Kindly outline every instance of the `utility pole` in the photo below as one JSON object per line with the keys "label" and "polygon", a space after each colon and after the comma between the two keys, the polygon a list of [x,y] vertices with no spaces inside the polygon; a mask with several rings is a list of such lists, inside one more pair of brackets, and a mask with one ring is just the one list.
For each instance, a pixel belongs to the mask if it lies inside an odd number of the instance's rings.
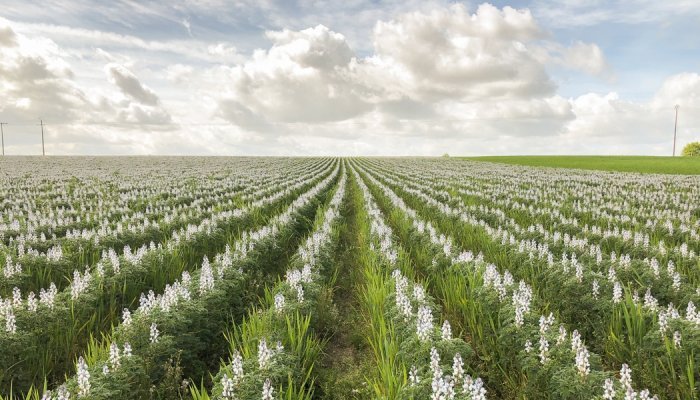
{"label": "utility pole", "polygon": [[[44,128],[43,121],[44,120],[40,119],[41,130],[42,138],[42,156],[45,156],[45,152],[44,137]],[[675,146],[674,148],[674,153],[675,151]]]}
{"label": "utility pole", "polygon": [[678,117],[678,111],[680,106],[679,105],[675,105],[675,113],[674,132],[673,151],[673,155],[675,158],[676,142],[677,125]]}
{"label": "utility pole", "polygon": [[9,123],[4,122],[0,122],[0,135],[2,143],[2,153],[3,157],[5,155],[4,150],[4,136],[3,125],[7,125]]}

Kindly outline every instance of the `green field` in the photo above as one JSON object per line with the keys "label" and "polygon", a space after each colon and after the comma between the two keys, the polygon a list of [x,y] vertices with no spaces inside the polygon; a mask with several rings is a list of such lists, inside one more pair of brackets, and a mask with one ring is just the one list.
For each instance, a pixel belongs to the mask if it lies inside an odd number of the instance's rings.
{"label": "green field", "polygon": [[0,157],[0,400],[235,400],[521,400],[620,400],[624,399],[700,400],[700,291],[700,177],[526,168],[522,166],[430,157],[412,158],[150,157]]}
{"label": "green field", "polygon": [[613,171],[670,174],[685,174],[696,175],[700,174],[700,158],[680,157],[634,156],[486,156],[482,157],[466,157],[470,160],[494,162],[519,165],[598,170]]}

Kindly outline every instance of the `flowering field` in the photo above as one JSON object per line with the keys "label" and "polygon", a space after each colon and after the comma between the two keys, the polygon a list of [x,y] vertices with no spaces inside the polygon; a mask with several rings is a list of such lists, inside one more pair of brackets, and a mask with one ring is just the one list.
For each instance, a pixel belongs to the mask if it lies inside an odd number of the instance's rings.
{"label": "flowering field", "polygon": [[700,177],[544,169],[447,159],[229,158],[148,158],[8,158],[0,161],[0,399],[8,399],[551,399],[699,399],[700,385]]}
{"label": "flowering field", "polygon": [[590,170],[602,170],[622,172],[632,172],[700,175],[700,158],[696,157],[630,156],[484,156],[482,157],[471,157],[470,160],[504,163],[518,165],[550,167],[583,169]]}

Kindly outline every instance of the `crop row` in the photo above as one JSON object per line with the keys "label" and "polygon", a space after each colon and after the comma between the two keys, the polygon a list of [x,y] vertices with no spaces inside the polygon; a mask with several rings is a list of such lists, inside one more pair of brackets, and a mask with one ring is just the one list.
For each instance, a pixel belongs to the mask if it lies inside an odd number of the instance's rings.
{"label": "crop row", "polygon": [[228,243],[239,237],[244,241],[249,240],[246,229],[251,229],[272,219],[275,214],[287,207],[298,194],[331,173],[331,164],[326,163],[324,172],[319,171],[272,196],[268,196],[251,209],[226,211],[174,237],[172,245],[145,247],[134,253],[118,258],[114,256],[104,260],[101,268],[79,274],[63,292],[47,291],[37,300],[30,297],[25,301],[5,303],[4,314],[6,330],[0,334],[4,350],[0,366],[3,380],[11,383],[16,388],[28,387],[30,383],[38,384],[46,375],[50,384],[72,366],[74,357],[83,350],[91,337],[98,337],[117,322],[124,309],[131,310],[144,301],[143,291],[167,289],[182,272],[192,273],[199,269],[201,259],[222,251]]}
{"label": "crop row", "polygon": [[[337,162],[334,170],[310,189],[299,196],[280,214],[270,219],[266,225],[243,233],[236,242],[214,257],[211,263],[206,259],[199,270],[192,273],[183,273],[181,279],[168,286],[161,296],[147,296],[134,312],[125,313],[121,324],[98,346],[80,357],[76,365],[76,374],[54,391],[44,395],[48,398],[59,398],[63,393],[94,398],[171,398],[178,394],[171,391],[179,385],[173,385],[173,379],[179,382],[184,375],[200,380],[217,361],[224,348],[222,331],[229,321],[240,321],[246,309],[246,304],[256,296],[257,290],[275,278],[281,265],[286,264],[287,253],[300,239],[300,235],[309,228],[309,214],[314,215],[318,201],[326,197],[332,182],[337,180],[339,168]],[[121,357],[126,347],[130,355]]]}
{"label": "crop row", "polygon": [[[454,216],[441,215],[444,210],[429,203],[423,203],[417,197],[401,190],[406,184],[392,184],[393,189],[402,192],[408,202],[416,205],[418,212],[406,208],[403,201],[385,187],[385,194],[395,202],[395,206],[409,210],[408,214],[418,232],[425,232],[447,254],[452,252],[452,246],[475,251],[482,251],[486,258],[496,262],[503,276],[508,276],[507,282],[512,285],[516,278],[533,285],[531,290],[542,302],[544,318],[548,309],[561,317],[574,330],[579,322],[588,322],[587,328],[593,329],[593,333],[585,338],[595,348],[605,352],[606,368],[615,368],[626,362],[632,365],[635,372],[635,381],[658,391],[667,398],[692,398],[697,380],[694,366],[698,362],[693,358],[697,351],[697,329],[674,316],[669,316],[668,326],[661,329],[656,324],[654,313],[645,313],[646,307],[640,302],[635,303],[628,294],[626,301],[613,302],[612,295],[608,298],[601,298],[604,284],[602,279],[597,293],[584,285],[576,279],[573,269],[566,275],[545,263],[538,266],[532,255],[520,255],[523,249],[502,244],[472,226],[458,215]],[[456,233],[454,241],[449,235],[440,234],[432,225],[420,221],[421,216],[433,220],[434,226]],[[501,299],[505,298],[508,285],[497,279]],[[510,351],[513,347],[506,344],[493,345],[493,350]],[[643,328],[642,332],[632,330],[635,323]],[[675,332],[670,336],[664,334],[664,330]],[[685,336],[684,345],[676,344]],[[451,260],[459,260],[459,256],[451,256]],[[590,318],[579,318],[587,313]],[[621,338],[630,338],[621,344]],[[453,296],[457,302],[461,296]],[[500,254],[507,257],[492,257]],[[638,315],[636,320],[629,315]],[[529,342],[536,342],[534,336]],[[376,180],[375,184],[384,186]],[[505,259],[508,263],[498,262]],[[574,298],[578,300],[566,301]]]}

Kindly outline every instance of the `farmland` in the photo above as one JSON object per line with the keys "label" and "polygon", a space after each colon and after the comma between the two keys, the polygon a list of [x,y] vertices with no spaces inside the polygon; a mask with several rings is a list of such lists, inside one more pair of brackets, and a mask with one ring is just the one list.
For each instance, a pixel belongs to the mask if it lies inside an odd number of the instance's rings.
{"label": "farmland", "polygon": [[471,157],[470,160],[503,163],[517,165],[596,170],[623,172],[632,172],[666,174],[685,174],[700,175],[700,159],[692,157],[670,157],[648,156],[485,156],[483,157]]}
{"label": "farmland", "polygon": [[700,379],[700,176],[639,174],[533,167],[447,158],[323,158],[87,157],[25,158],[0,158],[0,397],[4,399],[461,399],[698,399]]}

